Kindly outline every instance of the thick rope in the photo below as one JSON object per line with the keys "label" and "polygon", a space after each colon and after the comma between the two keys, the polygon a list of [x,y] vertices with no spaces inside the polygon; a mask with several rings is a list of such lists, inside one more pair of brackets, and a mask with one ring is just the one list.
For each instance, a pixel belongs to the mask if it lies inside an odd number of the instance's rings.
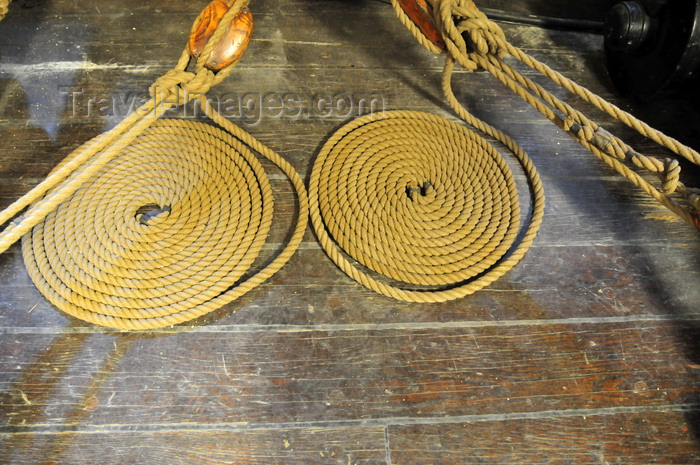
{"label": "thick rope", "polygon": [[[151,100],[110,131],[76,149],[39,185],[0,214],[0,222],[4,223],[29,206],[26,212],[0,232],[0,253],[24,235],[23,252],[27,268],[35,284],[50,302],[71,315],[96,324],[122,329],[149,329],[181,323],[213,311],[243,295],[273,275],[289,260],[301,241],[307,223],[308,201],[303,180],[288,162],[216,112],[206,101],[205,92],[232,72],[233,66],[215,73],[203,67],[215,43],[223,36],[234,15],[247,5],[248,0],[237,0],[224,16],[192,71],[186,70],[191,57],[185,48],[176,67],[154,83],[150,90]],[[287,244],[277,256],[255,273],[250,271],[263,245],[273,218],[273,198],[265,173],[254,152],[275,163],[289,178],[298,196],[299,213]],[[160,118],[170,107],[197,99],[209,118],[223,130],[201,123]]]}
{"label": "thick rope", "polygon": [[[569,134],[583,146],[677,215],[700,229],[700,189],[686,187],[680,180],[680,167],[676,159],[662,159],[640,154],[619,139],[601,128],[592,120],[522,74],[503,60],[503,56],[508,55],[552,80],[556,84],[608,114],[656,143],[700,166],[700,153],[653,128],[543,64],[508,42],[500,28],[479,11],[471,0],[426,0],[432,9],[435,25],[441,33],[446,46],[448,56],[443,75],[443,87],[448,103],[464,119],[469,112],[454,98],[450,82],[455,61],[468,70],[485,69],[531,105]],[[428,40],[412,22],[400,7],[396,0],[392,0],[395,10],[402,21],[423,46],[438,54],[443,51]],[[641,175],[640,169],[654,174],[660,181],[656,184]]]}
{"label": "thick rope", "polygon": [[533,198],[533,212],[523,233],[519,233],[521,218],[515,181],[510,168],[498,151],[481,136],[461,125],[431,114],[408,111],[393,111],[359,118],[337,131],[322,148],[313,166],[309,187],[311,221],[322,246],[330,258],[349,276],[374,291],[402,300],[418,302],[437,302],[455,299],[471,294],[502,276],[520,260],[533,242],[542,220],[544,199],[541,183],[530,159],[510,138],[481,122],[477,128],[502,140],[516,155],[528,177]]}

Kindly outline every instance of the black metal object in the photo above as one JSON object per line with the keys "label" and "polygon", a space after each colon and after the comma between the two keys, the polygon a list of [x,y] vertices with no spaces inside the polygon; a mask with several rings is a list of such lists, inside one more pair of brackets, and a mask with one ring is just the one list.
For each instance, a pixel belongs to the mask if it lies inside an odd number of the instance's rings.
{"label": "black metal object", "polygon": [[640,100],[649,100],[663,94],[672,93],[685,88],[693,84],[700,69],[700,0],[636,0],[617,3],[610,10],[606,19],[605,32],[605,46],[606,64],[611,78],[618,90],[624,95]]}

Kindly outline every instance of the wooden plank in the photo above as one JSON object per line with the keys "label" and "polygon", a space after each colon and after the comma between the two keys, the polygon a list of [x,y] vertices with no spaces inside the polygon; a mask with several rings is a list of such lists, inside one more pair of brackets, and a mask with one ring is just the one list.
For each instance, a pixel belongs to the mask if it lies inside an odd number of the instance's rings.
{"label": "wooden plank", "polygon": [[[283,14],[256,13],[256,27],[251,44],[238,68],[260,67],[290,69],[326,68],[333,69],[360,68],[368,70],[422,68],[441,69],[443,58],[423,49],[397,19],[391,8],[364,8],[360,2],[345,5],[339,9],[324,11],[323,6],[339,2],[305,2],[298,8],[287,8]],[[58,69],[66,71],[69,64],[76,65],[82,61],[86,70],[112,69],[116,72],[131,73],[143,68],[158,69],[172,67],[186,44],[187,34],[193,19],[182,13],[120,14],[104,15],[86,13],[77,17],[65,16],[43,19],[43,26],[29,36],[18,34],[26,22],[4,22],[4,28],[0,33],[0,50],[5,58],[4,70],[17,70],[19,65],[35,65],[32,69],[39,70],[42,62],[57,63],[66,62]],[[597,64],[595,71],[600,72],[603,61],[601,37],[597,35],[543,30],[534,27],[502,25],[510,42],[565,72],[589,72],[582,63]],[[578,52],[574,56],[569,52],[575,46]],[[144,47],[143,43],[151,43],[154,47]]]}
{"label": "wooden plank", "polygon": [[190,430],[154,432],[88,433],[39,434],[35,435],[21,434],[6,436],[0,440],[0,460],[6,465],[47,462],[65,464],[84,463],[104,463],[123,464],[140,463],[173,465],[234,463],[259,464],[263,463],[325,465],[335,464],[380,465],[385,463],[384,428],[301,428],[234,432],[222,430],[202,431]]}
{"label": "wooden plank", "polygon": [[[334,265],[308,231],[303,244],[285,267],[258,288],[210,316],[196,321],[195,325],[264,324],[360,324],[410,322],[534,320],[540,319],[625,317],[629,316],[652,317],[656,315],[674,317],[697,316],[700,291],[696,285],[699,277],[697,252],[688,247],[664,247],[664,254],[655,255],[656,246],[553,246],[539,245],[530,250],[524,260],[510,272],[489,286],[466,298],[438,304],[408,303],[383,296],[363,287],[345,275]],[[26,273],[17,245],[0,257],[0,286],[6,290],[0,303],[0,321],[4,327],[48,327],[59,333],[68,321],[39,294]],[[272,253],[280,247],[271,242],[265,252]],[[282,306],[284,311],[269,311]]]}
{"label": "wooden plank", "polygon": [[651,412],[647,413],[598,416],[579,416],[564,418],[503,420],[440,425],[391,426],[387,435],[391,451],[391,460],[394,465],[501,464],[578,463],[603,464],[625,463],[634,464],[681,464],[698,463],[700,458],[694,434],[697,425],[692,423],[693,415],[676,412]]}
{"label": "wooden plank", "polygon": [[[317,245],[308,231],[301,248],[283,269],[256,289],[212,315],[193,322],[197,325],[261,324],[266,325],[353,324],[434,322],[532,320],[544,319],[637,317],[652,318],[659,316],[678,318],[698,316],[698,254],[687,247],[665,247],[663,255],[654,255],[655,246],[548,246],[542,245],[532,248],[523,261],[510,272],[489,286],[466,298],[438,304],[408,303],[383,296],[363,287],[342,273]],[[0,327],[47,327],[59,332],[69,321],[39,294],[26,273],[17,245],[0,257],[0,286],[3,290],[0,302]],[[278,246],[270,243],[266,253],[276,252]]]}
{"label": "wooden plank", "polygon": [[7,335],[0,343],[0,351],[5,361],[0,384],[3,432],[27,432],[48,427],[61,429],[72,424],[104,428],[140,425],[144,428],[180,427],[194,420],[199,424],[245,423],[249,426],[311,422],[366,421],[394,422],[401,418],[428,419],[519,412],[628,409],[661,409],[695,402],[698,393],[697,366],[691,361],[697,345],[680,328],[697,326],[693,323],[641,321],[580,323],[575,320],[564,323],[527,322],[426,326],[409,324],[368,329],[352,325],[268,329],[252,327],[204,328],[198,331],[167,335],[167,331],[121,335],[117,333],[93,334],[67,329],[62,335],[27,333]]}

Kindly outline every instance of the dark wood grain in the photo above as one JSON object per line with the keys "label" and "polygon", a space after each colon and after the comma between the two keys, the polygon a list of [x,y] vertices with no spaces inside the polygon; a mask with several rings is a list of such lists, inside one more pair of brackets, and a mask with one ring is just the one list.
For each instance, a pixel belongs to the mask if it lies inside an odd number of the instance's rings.
{"label": "dark wood grain", "polygon": [[[511,272],[471,297],[440,304],[404,303],[374,293],[345,276],[326,256],[308,229],[299,250],[279,273],[240,299],[187,325],[150,332],[122,333],[99,328],[64,315],[41,296],[24,269],[19,244],[0,256],[0,463],[34,463],[447,464],[492,463],[631,464],[700,462],[700,343],[700,235],[619,176],[487,74],[457,71],[452,79],[456,94],[470,111],[512,136],[531,156],[543,180],[547,202],[543,225],[531,250]],[[190,25],[207,1],[16,1],[0,28],[0,209],[36,185],[74,148],[114,126],[146,97],[149,86],[172,66],[186,43]],[[444,58],[419,47],[385,2],[370,0],[254,0],[255,31],[249,49],[234,72],[207,95],[216,103],[242,99],[253,105],[247,113],[224,107],[227,117],[285,157],[308,180],[316,152],[334,131],[360,114],[362,109],[322,111],[314,107],[319,98],[376,101],[375,111],[407,108],[456,118],[443,101],[439,80]],[[601,36],[500,23],[512,43],[614,103],[694,147],[700,147],[697,102],[686,98],[640,103],[620,99],[606,75]],[[520,14],[600,20],[611,2],[481,0],[479,6]],[[290,185],[278,169],[263,161],[275,194],[276,217],[258,269],[284,243],[297,210]],[[592,115],[605,128],[624,137],[642,152],[666,157],[667,153],[523,68],[524,73]],[[525,211],[529,208],[526,182],[511,159]],[[275,112],[275,98],[294,97],[296,111]],[[700,169],[684,165],[684,181],[700,186]],[[194,118],[192,107],[173,110],[172,117]]]}
{"label": "dark wood grain", "polygon": [[0,455],[4,463],[38,463],[51,456],[55,462],[72,463],[102,463],[125,464],[142,463],[176,465],[199,464],[221,464],[300,463],[312,465],[334,465],[343,464],[374,465],[385,464],[384,432],[382,428],[311,428],[267,430],[236,432],[217,430],[204,431],[188,430],[165,432],[79,433],[45,434],[40,436],[20,435],[13,437],[13,450],[5,450]]}
{"label": "dark wood grain", "polygon": [[[593,319],[610,317],[651,318],[697,318],[698,292],[695,253],[686,258],[684,248],[673,249],[665,248],[663,258],[649,259],[652,248],[636,247],[597,247],[593,255],[588,246],[535,247],[517,268],[482,291],[459,301],[436,304],[405,303],[379,295],[361,286],[338,270],[313,241],[313,235],[308,234],[302,247],[279,273],[250,293],[209,316],[195,321],[195,325],[278,324],[349,324],[366,325],[387,323],[534,320],[552,320],[570,318]],[[0,320],[8,327],[52,327],[58,332],[69,320],[44,300],[32,284],[23,267],[21,255],[14,247],[0,258],[4,271],[0,281],[1,286],[12,286],[13,291],[5,294],[0,304]],[[686,279],[686,285],[673,285]],[[542,269],[541,263],[548,263],[547,269]],[[86,323],[74,322],[79,325],[89,327]]]}
{"label": "dark wood grain", "polygon": [[489,421],[444,425],[396,426],[389,430],[392,463],[397,464],[431,464],[436,465],[459,464],[537,464],[541,463],[584,464],[642,463],[649,464],[683,464],[696,463],[700,460],[695,445],[695,438],[687,428],[679,425],[684,419],[681,412],[649,412],[651,413],[595,416],[584,415],[551,419],[518,419],[499,421]]}
{"label": "dark wood grain", "polygon": [[[276,330],[252,327],[226,328],[206,327],[199,331],[158,332],[132,335],[75,333],[68,330],[58,337],[35,333],[13,334],[0,344],[1,352],[14,355],[13,365],[7,367],[7,382],[3,384],[6,432],[31,430],[42,425],[72,424],[71,415],[80,411],[81,424],[108,427],[112,425],[181,425],[199,417],[198,423],[232,423],[261,424],[375,420],[390,421],[396,418],[437,418],[517,412],[638,407],[663,409],[669,406],[692,404],[698,387],[695,378],[697,368],[685,359],[695,343],[690,339],[680,339],[673,322],[637,321],[622,323],[542,323],[535,321],[485,325],[464,323],[453,327],[406,325],[373,330],[340,325],[316,329],[290,326]],[[85,413],[85,402],[92,406]],[[53,414],[45,415],[49,405]]]}

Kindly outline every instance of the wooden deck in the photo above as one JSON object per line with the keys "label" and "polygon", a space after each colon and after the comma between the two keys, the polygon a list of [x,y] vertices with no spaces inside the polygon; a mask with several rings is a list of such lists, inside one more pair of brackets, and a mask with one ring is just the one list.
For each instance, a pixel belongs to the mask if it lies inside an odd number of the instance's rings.
{"label": "wooden deck", "polygon": [[[410,304],[376,294],[347,277],[326,257],[309,228],[299,251],[277,275],[239,300],[191,324],[156,331],[125,333],[99,328],[66,316],[43,299],[26,273],[18,244],[0,256],[0,463],[241,464],[685,464],[700,462],[700,234],[646,197],[485,73],[458,73],[453,80],[459,98],[472,112],[514,137],[532,157],[542,176],[547,199],[544,223],[532,249],[510,273],[468,298],[441,304]],[[155,79],[172,67],[185,43],[191,23],[206,1],[15,1],[0,27],[0,207],[4,207],[42,180],[58,162],[80,144],[114,126]],[[287,158],[306,179],[317,150],[332,132],[356,114],[323,114],[313,111],[314,96],[373,98],[384,108],[423,110],[455,119],[442,98],[439,82],[443,58],[422,50],[382,1],[252,0],[257,27],[248,52],[233,74],[209,94],[215,96],[297,95],[303,104],[305,117],[230,114],[230,118]],[[639,106],[617,97],[605,74],[601,36],[502,24],[510,41],[578,82],[696,148],[700,148],[697,101],[677,98]],[[481,0],[479,6],[515,12],[600,18],[603,9],[569,2],[516,2]],[[270,170],[281,210],[293,214],[289,188],[281,175]],[[625,135],[630,133],[594,111],[601,125]],[[271,248],[284,237],[284,220],[273,227]]]}

